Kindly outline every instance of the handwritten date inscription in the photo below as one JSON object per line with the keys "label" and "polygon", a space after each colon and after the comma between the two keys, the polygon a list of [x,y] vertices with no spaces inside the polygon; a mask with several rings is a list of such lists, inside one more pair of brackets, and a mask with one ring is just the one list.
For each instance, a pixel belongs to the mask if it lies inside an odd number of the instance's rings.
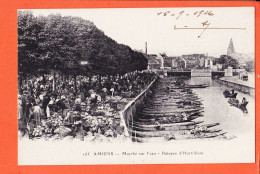
{"label": "handwritten date inscription", "polygon": [[[190,15],[189,13],[185,13],[185,11],[181,11],[178,13],[174,13],[170,11],[165,11],[167,12],[161,12],[157,13],[158,17],[159,15],[168,16],[166,15],[173,16],[177,16],[176,18],[177,20],[182,16],[186,16],[184,15],[188,16]],[[200,11],[196,11],[193,13],[191,14],[197,17],[201,17],[199,16],[204,15],[212,16],[215,14],[211,11],[206,11],[202,10]]]}
{"label": "handwritten date inscription", "polygon": [[[201,10],[199,11],[195,11],[191,13],[188,13],[183,10],[179,12],[164,11],[166,12],[159,12],[158,11],[157,16],[166,16],[177,17],[174,19],[179,20],[181,18],[183,18],[185,16],[193,16],[197,18],[199,18],[203,16],[206,17],[211,17],[215,15],[212,11]],[[176,25],[174,26],[174,30],[193,29],[191,30],[197,29],[202,30],[200,34],[199,33],[198,38],[201,38],[202,34],[208,29],[227,29],[231,30],[229,29],[235,30],[233,29],[240,30],[246,30],[246,28],[239,28],[233,27],[229,28],[223,27],[218,27],[210,28],[211,22],[208,21],[210,20],[206,20],[201,22],[201,27],[190,27],[186,26],[182,27],[176,27]]]}

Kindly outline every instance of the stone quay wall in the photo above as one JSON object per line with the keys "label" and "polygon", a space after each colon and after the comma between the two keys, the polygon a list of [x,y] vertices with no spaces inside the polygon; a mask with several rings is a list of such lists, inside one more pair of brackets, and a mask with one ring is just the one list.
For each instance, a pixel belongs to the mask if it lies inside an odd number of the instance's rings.
{"label": "stone quay wall", "polygon": [[241,82],[237,80],[233,80],[232,78],[227,78],[223,77],[218,80],[218,82],[225,85],[225,86],[233,88],[238,91],[249,94],[250,95],[255,95],[255,89],[254,85],[253,85],[248,82],[243,82],[243,81]]}
{"label": "stone quay wall", "polygon": [[154,79],[140,94],[128,103],[120,113],[121,119],[124,122],[122,123],[125,128],[125,135],[130,137],[132,135],[129,135],[128,130],[128,129],[132,127],[133,119],[134,116],[138,110],[143,104],[143,102],[147,95],[149,91],[155,84],[158,79]]}

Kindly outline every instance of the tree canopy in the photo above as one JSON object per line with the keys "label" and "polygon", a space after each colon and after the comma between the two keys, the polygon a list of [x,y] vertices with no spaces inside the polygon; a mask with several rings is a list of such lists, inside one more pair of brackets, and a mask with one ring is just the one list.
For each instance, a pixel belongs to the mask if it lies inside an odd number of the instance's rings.
{"label": "tree canopy", "polygon": [[[119,44],[115,41],[107,36],[91,22],[78,17],[74,17],[68,16],[64,17],[60,15],[39,16],[35,17],[31,11],[18,11],[18,67],[19,75],[23,76],[27,74],[31,74],[35,75],[45,73],[49,73],[54,70],[56,70],[62,73],[72,75],[84,75],[88,74],[107,75],[111,75],[124,74],[133,71],[146,69],[147,65],[147,60],[143,54],[132,50],[129,46]],[[88,62],[86,66],[81,66],[79,61],[84,61]]]}
{"label": "tree canopy", "polygon": [[219,59],[218,58],[217,63],[222,64],[224,69],[225,69],[229,66],[233,67],[235,69],[239,68],[239,64],[238,60],[233,58],[230,56],[225,55],[221,55]]}
{"label": "tree canopy", "polygon": [[255,70],[255,61],[253,60],[249,60],[247,61],[246,62],[245,67],[246,71],[250,72],[254,72]]}

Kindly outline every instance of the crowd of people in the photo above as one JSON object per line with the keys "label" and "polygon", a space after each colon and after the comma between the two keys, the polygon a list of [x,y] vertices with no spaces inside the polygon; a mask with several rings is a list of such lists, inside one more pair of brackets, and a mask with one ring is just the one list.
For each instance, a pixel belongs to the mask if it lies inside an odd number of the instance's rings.
{"label": "crowd of people", "polygon": [[[100,135],[107,137],[117,137],[124,134],[124,127],[122,126],[119,111],[123,109],[129,98],[133,98],[139,94],[152,80],[156,78],[156,75],[148,72],[134,72],[136,73],[127,74],[123,76],[117,76],[112,78],[108,77],[100,79],[93,77],[91,80],[89,77],[79,76],[77,78],[71,77],[66,78],[59,76],[30,77],[23,81],[22,85],[19,87],[18,102],[18,127],[24,136],[28,132],[29,138],[42,137],[51,137],[56,135],[60,138],[69,135],[73,137],[79,136],[84,139],[84,136],[89,135],[93,136]],[[55,77],[55,89],[53,82]]]}

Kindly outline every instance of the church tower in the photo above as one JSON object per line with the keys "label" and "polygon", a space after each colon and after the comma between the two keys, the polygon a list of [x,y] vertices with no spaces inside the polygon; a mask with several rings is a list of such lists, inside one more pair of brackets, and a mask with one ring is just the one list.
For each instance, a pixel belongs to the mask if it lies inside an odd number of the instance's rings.
{"label": "church tower", "polygon": [[231,38],[227,52],[227,55],[231,55],[231,54],[235,53],[234,45],[233,44],[232,38]]}

